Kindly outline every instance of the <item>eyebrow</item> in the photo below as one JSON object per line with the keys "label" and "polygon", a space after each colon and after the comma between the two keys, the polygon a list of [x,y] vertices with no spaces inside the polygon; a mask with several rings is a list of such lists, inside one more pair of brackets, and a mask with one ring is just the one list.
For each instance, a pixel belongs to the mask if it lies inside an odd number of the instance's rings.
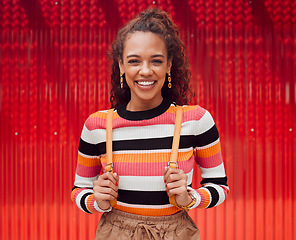
{"label": "eyebrow", "polygon": [[[157,54],[153,55],[150,57],[154,58],[158,57],[165,58],[165,56],[161,54]],[[134,54],[130,54],[132,55],[128,55],[127,58],[139,57],[141,56]]]}

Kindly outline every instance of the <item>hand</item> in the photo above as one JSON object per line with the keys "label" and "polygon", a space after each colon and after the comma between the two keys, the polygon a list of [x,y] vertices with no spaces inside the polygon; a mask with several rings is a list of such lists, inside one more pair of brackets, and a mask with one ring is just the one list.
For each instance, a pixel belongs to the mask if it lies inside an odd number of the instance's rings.
{"label": "hand", "polygon": [[169,197],[170,197],[175,194],[175,197],[176,201],[179,206],[186,206],[191,203],[192,200],[188,193],[187,188],[187,181],[188,177],[186,173],[185,175],[184,170],[171,168],[166,166],[163,172],[164,176],[164,181],[166,185],[166,190]]}
{"label": "hand", "polygon": [[93,182],[93,185],[94,197],[100,209],[105,210],[109,209],[110,207],[110,200],[115,200],[118,196],[118,186],[119,176],[115,173],[108,172],[99,176],[97,180]]}

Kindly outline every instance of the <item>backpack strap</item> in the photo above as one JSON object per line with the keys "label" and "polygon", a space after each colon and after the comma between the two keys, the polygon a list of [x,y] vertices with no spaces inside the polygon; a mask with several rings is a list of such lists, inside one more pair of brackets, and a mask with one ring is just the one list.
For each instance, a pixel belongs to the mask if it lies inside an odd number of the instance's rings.
{"label": "backpack strap", "polygon": [[[173,141],[172,146],[172,150],[170,158],[170,161],[168,162],[168,166],[172,168],[178,169],[179,167],[177,162],[179,145],[180,139],[181,128],[183,111],[182,106],[177,106],[176,110],[176,114],[175,127]],[[178,205],[175,199],[175,195],[174,195],[170,197],[169,200],[171,204],[178,207]]]}
{"label": "backpack strap", "polygon": [[[106,122],[106,153],[107,163],[105,167],[105,172],[109,172],[113,173],[113,169],[112,154],[112,127],[113,115],[114,109],[109,109],[107,113]],[[111,207],[114,207],[117,203],[117,199],[115,199],[110,201]]]}

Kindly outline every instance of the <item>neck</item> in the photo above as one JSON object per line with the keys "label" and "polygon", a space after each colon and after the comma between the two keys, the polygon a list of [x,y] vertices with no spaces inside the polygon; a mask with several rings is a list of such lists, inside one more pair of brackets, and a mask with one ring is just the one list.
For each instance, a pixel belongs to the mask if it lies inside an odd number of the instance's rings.
{"label": "neck", "polygon": [[126,109],[126,110],[131,111],[146,111],[157,107],[162,103],[163,99],[162,97],[157,101],[148,101],[150,100],[138,102],[136,101],[131,101],[127,104]]}

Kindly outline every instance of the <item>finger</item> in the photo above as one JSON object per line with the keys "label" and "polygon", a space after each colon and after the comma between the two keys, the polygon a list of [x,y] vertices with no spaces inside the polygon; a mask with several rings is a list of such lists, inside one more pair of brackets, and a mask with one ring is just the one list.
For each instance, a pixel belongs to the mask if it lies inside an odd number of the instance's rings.
{"label": "finger", "polygon": [[166,181],[168,183],[176,181],[178,181],[184,178],[184,179],[188,177],[187,176],[184,172],[183,170],[179,169],[169,169],[164,177],[164,178]]}
{"label": "finger", "polygon": [[[100,186],[96,186],[95,188],[94,186],[94,190],[93,188],[95,194],[102,194],[101,197],[105,196],[104,197],[103,201],[104,200],[111,200],[109,199],[111,198],[105,195],[109,195],[112,196],[112,200],[118,196],[118,192],[117,190],[110,187]],[[107,197],[107,199],[105,198]]]}
{"label": "finger", "polygon": [[174,171],[178,169],[174,169],[167,167],[165,167],[164,174],[164,180],[167,181],[170,174],[176,173],[176,171]]}

